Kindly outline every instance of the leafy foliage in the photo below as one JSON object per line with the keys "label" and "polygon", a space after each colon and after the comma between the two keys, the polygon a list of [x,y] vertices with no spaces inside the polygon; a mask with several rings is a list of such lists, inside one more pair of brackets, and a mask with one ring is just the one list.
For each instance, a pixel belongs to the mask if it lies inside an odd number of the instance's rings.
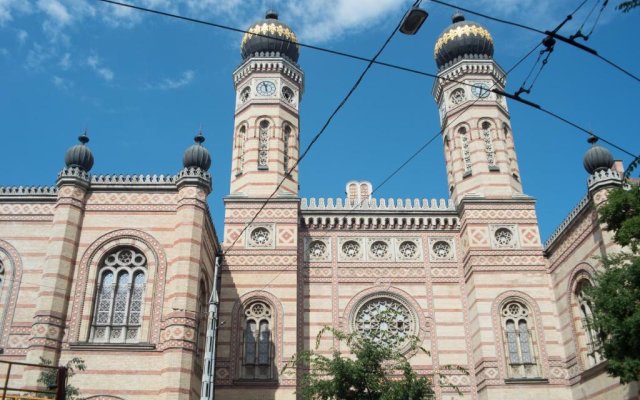
{"label": "leafy foliage", "polygon": [[640,6],[640,0],[627,0],[629,1],[624,1],[616,6],[617,9],[622,11],[623,12],[628,12],[634,8]]}
{"label": "leafy foliage", "polygon": [[[76,374],[76,371],[82,371],[86,370],[86,366],[84,360],[77,357],[70,359],[65,366],[67,370],[66,400],[81,400],[79,389],[69,383],[70,378]],[[57,370],[48,368],[42,370],[38,379],[37,382],[42,384],[48,388],[55,387],[57,382]],[[40,357],[40,364],[46,366],[53,366],[53,361]]]}
{"label": "leafy foliage", "polygon": [[637,380],[640,376],[640,257],[637,252],[640,241],[640,188],[636,185],[626,190],[621,188],[612,190],[609,194],[608,202],[599,210],[600,221],[606,224],[606,230],[614,232],[614,241],[619,245],[628,247],[631,251],[608,255],[602,258],[604,269],[595,275],[595,285],[587,293],[594,306],[594,326],[600,334],[604,355],[608,362],[607,370],[611,375],[619,377],[622,383],[626,383]]}
{"label": "leafy foliage", "polygon": [[[316,349],[294,356],[287,367],[302,367],[308,369],[301,381],[301,392],[303,400],[418,400],[431,399],[433,395],[430,378],[419,375],[411,368],[407,358],[398,351],[388,346],[377,343],[356,334],[347,334],[331,327],[324,327],[317,336]],[[334,349],[329,357],[317,352],[322,338],[326,333],[330,333],[341,342],[346,344],[352,356],[343,356],[339,351]],[[416,341],[412,339],[412,349],[416,349]]]}
{"label": "leafy foliage", "polygon": [[601,222],[605,222],[608,230],[614,232],[614,238],[615,242],[622,246],[629,246],[634,253],[637,253],[640,240],[640,186],[636,185],[632,185],[628,191],[621,188],[610,191],[606,205],[600,209],[599,213]]}

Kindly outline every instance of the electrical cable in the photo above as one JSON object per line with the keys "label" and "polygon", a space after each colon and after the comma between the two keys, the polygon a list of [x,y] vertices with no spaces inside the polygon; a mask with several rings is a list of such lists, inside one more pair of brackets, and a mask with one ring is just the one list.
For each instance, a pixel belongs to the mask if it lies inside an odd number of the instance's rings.
{"label": "electrical cable", "polygon": [[[351,54],[317,46],[297,42],[299,46],[362,61],[420,75],[452,82],[471,87],[476,87],[473,84],[418,70]],[[248,31],[219,24],[147,8],[128,4],[112,0],[95,0],[97,1],[125,7],[151,13],[205,25],[241,33],[251,33]],[[596,137],[606,143],[610,143],[598,135],[585,129],[563,117],[560,117],[557,113],[547,112],[547,114],[580,130]],[[494,89],[492,91],[497,94],[504,95],[514,100],[533,108],[540,109],[539,105],[521,98],[517,95],[513,95]],[[570,19],[570,15],[553,31],[546,31],[545,34],[566,42],[568,39],[555,33],[559,28]],[[615,67],[628,74],[625,70],[599,55],[595,52],[593,54]],[[262,36],[273,40],[284,41],[288,41],[286,40],[256,33],[252,33],[254,36]],[[458,9],[477,15],[485,16],[476,12],[458,7]],[[456,7],[439,0],[430,0],[447,6]],[[635,158],[637,156],[624,149],[625,153],[631,155]],[[586,0],[584,0],[574,12],[574,13],[584,4]],[[614,145],[617,149],[621,149],[621,147]],[[573,44],[577,46],[583,46],[579,44]]]}
{"label": "electrical cable", "polygon": [[[447,125],[444,126],[415,152],[379,184],[375,188],[372,192],[371,195],[375,193],[381,188],[412,160],[416,157],[438,137],[443,133],[446,128],[450,126],[470,108],[478,102],[481,98],[477,98],[471,103],[463,108],[453,120],[449,121]],[[542,44],[539,43],[510,68],[506,73],[507,74],[511,72],[516,68],[537,49]],[[285,271],[281,271],[276,274],[277,275],[264,285],[261,290],[264,290],[279,277]],[[353,212],[361,207],[364,201],[363,199],[357,206],[355,206],[344,215],[343,218],[347,217]],[[492,88],[496,85],[495,81]]]}
{"label": "electrical cable", "polygon": [[400,21],[371,60],[367,65],[347,94],[338,105],[331,114],[317,134],[313,138],[291,168],[287,171],[285,175],[268,198],[264,201],[262,205],[233,241],[224,251],[222,255],[224,257],[233,247],[252,223],[253,223],[261,212],[275,195],[286,180],[297,167],[324,132],[336,115],[342,108],[361,83],[363,79],[373,65],[375,61],[380,55],[390,42],[400,27],[404,19],[404,15]]}
{"label": "electrical cable", "polygon": [[566,43],[585,51],[593,55],[637,81],[640,82],[640,78],[614,62],[599,54],[596,50],[583,45],[570,38],[560,35],[556,32],[548,31],[543,31],[533,27],[507,20],[495,17],[453,4],[440,0],[428,0],[430,1],[454,9],[459,10],[494,21],[505,24],[517,27],[547,36],[551,36]]}

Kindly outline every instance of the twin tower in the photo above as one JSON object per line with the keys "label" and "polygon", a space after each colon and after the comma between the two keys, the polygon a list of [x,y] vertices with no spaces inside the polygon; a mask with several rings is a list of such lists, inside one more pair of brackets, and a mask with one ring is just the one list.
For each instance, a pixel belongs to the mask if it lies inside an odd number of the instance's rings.
{"label": "twin tower", "polygon": [[[466,21],[462,15],[455,14],[451,25],[439,36],[435,46],[435,56],[439,77],[433,85],[433,93],[439,109],[450,196],[458,205],[467,195],[477,198],[510,199],[521,194],[522,190],[506,99],[491,90],[504,90],[506,74],[493,59],[493,39],[487,30],[476,23]],[[236,95],[236,103],[231,182],[231,197],[265,198],[269,196],[284,178],[276,197],[298,196],[298,171],[297,167],[285,178],[286,174],[295,164],[299,156],[299,109],[304,89],[304,73],[298,64],[299,48],[295,34],[288,26],[279,21],[276,12],[268,11],[264,19],[252,25],[242,39],[241,48],[243,62],[233,73]]]}

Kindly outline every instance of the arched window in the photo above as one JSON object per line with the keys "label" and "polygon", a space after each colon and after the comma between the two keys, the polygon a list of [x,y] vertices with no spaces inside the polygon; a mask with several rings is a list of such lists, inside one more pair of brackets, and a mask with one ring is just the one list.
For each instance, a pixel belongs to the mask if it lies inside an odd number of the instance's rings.
{"label": "arched window", "polygon": [[348,186],[347,192],[348,198],[351,203],[353,203],[357,200],[358,194],[358,188],[356,183],[350,183]]}
{"label": "arched window", "polygon": [[527,305],[523,302],[515,300],[510,300],[502,307],[501,312],[502,326],[508,376],[510,378],[535,378],[540,376],[539,370],[536,358],[534,322]]}
{"label": "arched window", "polygon": [[485,149],[486,154],[488,163],[490,168],[496,166],[495,161],[495,154],[492,142],[492,133],[491,124],[485,121],[481,124],[483,141],[484,141]]}
{"label": "arched window", "polygon": [[289,125],[285,125],[284,132],[284,161],[283,159],[284,164],[285,174],[288,172],[289,168],[290,157],[289,154],[289,145],[291,133],[291,128]]}
{"label": "arched window", "polygon": [[259,141],[258,164],[258,169],[264,170],[268,170],[268,161],[269,139],[269,122],[266,120],[262,120],[259,125]]}
{"label": "arched window", "polygon": [[206,332],[208,313],[208,301],[205,281],[200,281],[198,301],[196,313],[196,322],[194,338],[196,347],[196,355],[201,354],[205,346]]}
{"label": "arched window", "polygon": [[273,312],[271,307],[266,303],[262,301],[255,301],[248,304],[244,309],[243,337],[241,365],[241,377],[244,379],[272,379],[273,352],[271,342],[271,334],[273,323]]}
{"label": "arched window", "polygon": [[7,296],[5,296],[5,269],[4,264],[2,260],[0,260],[0,319],[0,339],[2,334],[4,326],[5,316],[7,301]]}
{"label": "arched window", "polygon": [[119,248],[107,255],[102,262],[98,274],[98,286],[90,337],[90,341],[104,343],[127,343],[138,342],[142,320],[144,295],[146,280],[146,258],[143,254],[132,248]]}
{"label": "arched window", "polygon": [[[581,348],[581,352],[586,368],[591,367],[596,365],[604,360],[602,352],[602,345],[598,334],[593,325],[593,310],[591,302],[587,296],[587,292],[592,285],[587,279],[582,279],[576,286],[575,294],[579,310],[578,314],[580,318],[580,322],[576,327],[579,335],[584,338],[578,342]],[[582,349],[586,348],[586,352]]]}
{"label": "arched window", "polygon": [[466,127],[462,127],[458,129],[458,133],[462,146],[461,145],[462,152],[462,156],[464,164],[464,173],[471,173],[471,155],[469,145],[469,140]]}
{"label": "arched window", "polygon": [[245,159],[246,137],[246,127],[242,126],[239,130],[237,140],[237,148],[238,152],[237,159],[237,170],[236,174],[239,175],[243,173],[244,163]]}

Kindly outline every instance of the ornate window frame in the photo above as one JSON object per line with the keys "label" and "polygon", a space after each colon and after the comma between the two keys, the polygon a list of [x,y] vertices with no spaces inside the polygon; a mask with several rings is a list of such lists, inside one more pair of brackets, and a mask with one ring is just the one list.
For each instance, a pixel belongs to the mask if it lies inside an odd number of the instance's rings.
{"label": "ornate window frame", "polygon": [[246,123],[243,123],[238,126],[236,140],[237,140],[236,147],[237,151],[236,168],[236,176],[240,176],[244,173],[244,169],[246,150],[246,144],[248,137],[247,131],[248,129]]}
{"label": "ornate window frame", "polygon": [[[124,229],[110,232],[95,240],[85,251],[79,263],[79,269],[73,297],[71,317],[69,323],[69,342],[73,345],[85,345],[89,343],[93,306],[95,302],[98,276],[99,264],[106,254],[118,247],[132,247],[143,253],[147,260],[147,267],[146,288],[144,298],[144,311],[142,315],[142,324],[138,344],[133,346],[156,345],[160,343],[161,319],[164,296],[167,265],[167,259],[162,246],[159,241],[146,232],[133,229]],[[101,346],[122,346],[114,342],[113,344],[101,344]],[[154,350],[152,346],[147,350]]]}
{"label": "ornate window frame", "polygon": [[[546,348],[546,344],[540,310],[538,304],[530,296],[523,292],[514,290],[505,292],[496,297],[492,305],[492,314],[493,328],[496,345],[496,354],[498,358],[501,375],[505,382],[514,381],[524,382],[528,381],[533,382],[537,382],[546,381],[549,374],[549,363]],[[531,347],[533,356],[536,362],[536,372],[538,376],[514,377],[513,372],[507,360],[508,356],[506,350],[507,346],[505,332],[504,319],[502,315],[502,310],[509,302],[518,302],[525,305],[528,309],[529,313],[529,321],[528,328],[531,332]]]}
{"label": "ornate window frame", "polygon": [[[263,249],[274,249],[276,241],[275,239],[276,231],[276,227],[275,223],[261,223],[257,224],[253,224],[246,230],[245,235],[246,248]],[[268,236],[267,241],[263,244],[258,244],[253,238],[254,233],[260,229],[266,230],[268,232]]]}
{"label": "ornate window frame", "polygon": [[[337,250],[338,254],[338,260],[344,262],[356,262],[365,260],[365,255],[368,251],[366,247],[364,238],[354,237],[339,237]],[[353,257],[348,257],[344,252],[343,247],[349,242],[355,242],[359,249],[358,253]]]}
{"label": "ornate window frame", "polygon": [[246,382],[246,379],[241,376],[242,369],[240,364],[242,360],[243,351],[242,347],[243,341],[242,335],[244,332],[244,317],[243,312],[247,306],[255,302],[259,301],[269,304],[273,312],[272,314],[271,343],[272,347],[271,351],[271,363],[274,370],[271,375],[271,379],[252,380],[256,382],[270,383],[279,380],[278,371],[281,371],[284,366],[283,357],[283,317],[284,313],[282,305],[278,299],[272,294],[263,290],[247,292],[239,298],[233,306],[232,312],[230,358],[231,362],[229,366],[231,370],[230,375],[234,381]]}
{"label": "ornate window frame", "polygon": [[354,332],[355,327],[354,320],[358,311],[363,305],[373,299],[382,297],[391,298],[405,306],[414,317],[415,325],[415,334],[419,345],[424,345],[428,348],[431,347],[430,336],[431,317],[427,315],[418,302],[408,293],[401,289],[391,286],[385,286],[380,285],[360,291],[349,302],[339,316],[339,322],[341,326],[348,327],[350,332]]}
{"label": "ornate window frame", "polygon": [[459,139],[460,145],[461,158],[463,169],[463,178],[472,174],[472,165],[470,145],[471,141],[470,132],[469,126],[464,125],[456,127],[456,135]]}
{"label": "ornate window frame", "polygon": [[[517,224],[490,224],[489,226],[491,245],[492,249],[515,249],[520,248],[520,243],[518,231],[519,231]],[[510,243],[504,244],[499,243],[496,237],[497,232],[502,229],[506,229],[511,232],[512,237]]]}
{"label": "ornate window frame", "polygon": [[[590,264],[583,262],[577,265],[572,272],[568,289],[567,296],[569,303],[570,314],[572,318],[573,323],[571,324],[573,336],[575,339],[575,348],[576,356],[579,360],[578,364],[582,372],[594,367],[605,361],[601,348],[595,348],[597,340],[597,332],[592,332],[590,337],[589,332],[585,329],[583,319],[584,319],[578,294],[581,285],[584,281],[592,285],[595,269]],[[594,351],[589,351],[590,346]]]}
{"label": "ornate window frame", "polygon": [[[394,247],[397,261],[406,262],[423,262],[422,249],[422,245],[421,238],[417,237],[398,237],[394,239]],[[411,257],[407,257],[402,254],[401,247],[405,242],[409,242],[413,244],[415,248],[416,253]]]}
{"label": "ornate window frame", "polygon": [[[304,261],[309,262],[330,262],[332,259],[332,254],[331,237],[304,237]],[[325,254],[319,257],[315,256],[310,253],[311,245],[315,242],[322,242],[325,246]]]}
{"label": "ornate window frame", "polygon": [[[435,263],[452,262],[456,261],[456,253],[457,251],[455,243],[455,239],[452,237],[430,237],[428,241],[429,251],[429,261]],[[435,249],[436,243],[443,242],[449,245],[449,254],[445,257],[440,257],[436,254]]]}
{"label": "ornate window frame", "polygon": [[258,118],[256,127],[257,131],[258,144],[257,165],[257,170],[269,170],[269,165],[270,141],[271,135],[270,133],[273,129],[274,124],[270,119],[266,118]]}
{"label": "ornate window frame", "polygon": [[479,121],[478,126],[480,133],[480,138],[482,139],[488,165],[489,171],[499,172],[500,170],[497,164],[496,153],[493,143],[496,130],[495,128],[495,124],[489,120],[485,119]]}
{"label": "ornate window frame", "polygon": [[[23,270],[23,266],[21,258],[17,250],[8,242],[0,239],[0,258],[4,271],[4,277],[3,282],[0,286],[0,349],[6,349],[10,333],[16,306]],[[12,354],[11,349],[4,354]]]}
{"label": "ornate window frame", "polygon": [[366,240],[366,248],[362,250],[366,252],[365,258],[369,261],[379,262],[388,261],[393,261],[395,257],[394,251],[395,247],[393,242],[391,238],[375,237],[368,237]]}

